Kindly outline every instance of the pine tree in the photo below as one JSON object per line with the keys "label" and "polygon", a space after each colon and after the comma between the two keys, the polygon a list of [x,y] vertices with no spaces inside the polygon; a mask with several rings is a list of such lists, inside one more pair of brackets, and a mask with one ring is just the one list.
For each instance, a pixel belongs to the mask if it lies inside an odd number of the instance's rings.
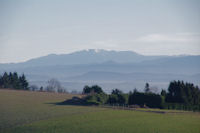
{"label": "pine tree", "polygon": [[9,76],[9,88],[14,88],[13,83],[14,85],[14,81],[15,82],[13,78],[13,75],[10,71],[8,78]]}
{"label": "pine tree", "polygon": [[3,83],[2,87],[5,88],[9,88],[9,77],[7,73],[8,72],[5,72],[2,77],[2,83]]}
{"label": "pine tree", "polygon": [[12,77],[14,82],[13,81],[12,85],[14,89],[21,89],[20,81],[18,76],[17,72],[14,72]]}
{"label": "pine tree", "polygon": [[23,73],[21,77],[19,77],[19,78],[21,89],[26,90],[28,90],[28,83],[24,74]]}

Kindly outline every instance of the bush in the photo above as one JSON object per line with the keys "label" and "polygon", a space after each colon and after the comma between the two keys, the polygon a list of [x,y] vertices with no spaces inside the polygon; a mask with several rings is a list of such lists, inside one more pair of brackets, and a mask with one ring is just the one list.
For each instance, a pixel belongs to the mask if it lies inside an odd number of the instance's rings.
{"label": "bush", "polygon": [[116,93],[109,95],[109,97],[107,103],[110,104],[118,104],[123,105],[124,104],[128,104],[128,96],[129,98],[128,94],[124,94],[120,93],[117,94]]}
{"label": "bush", "polygon": [[95,105],[105,104],[106,103],[108,99],[108,95],[104,93],[98,93],[100,94],[88,95],[85,99],[86,103],[90,104]]}

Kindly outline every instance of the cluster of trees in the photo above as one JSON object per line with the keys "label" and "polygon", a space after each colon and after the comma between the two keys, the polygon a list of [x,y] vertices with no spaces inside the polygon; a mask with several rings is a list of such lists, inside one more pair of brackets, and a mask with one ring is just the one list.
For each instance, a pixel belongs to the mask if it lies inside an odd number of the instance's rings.
{"label": "cluster of trees", "polygon": [[27,90],[29,89],[29,85],[27,80],[26,79],[25,75],[23,74],[20,76],[18,76],[17,72],[12,72],[14,73],[10,72],[9,75],[6,71],[3,75],[0,75],[0,88],[8,88],[22,90]]}
{"label": "cluster of trees", "polygon": [[117,89],[113,89],[111,94],[109,96],[107,103],[112,104],[118,104],[123,105],[124,104],[128,104],[128,94],[123,93],[121,90]]}
{"label": "cluster of trees", "polygon": [[47,86],[45,87],[41,86],[40,88],[36,85],[31,85],[30,88],[31,91],[42,91],[51,92],[66,93],[67,91],[66,90],[57,79],[53,78],[47,81]]}
{"label": "cluster of trees", "polygon": [[114,105],[112,104],[123,105],[136,105],[141,107],[160,108],[176,109],[191,110],[200,110],[200,89],[196,86],[190,83],[185,83],[182,81],[171,81],[169,87],[168,86],[168,91],[162,90],[160,94],[152,91],[148,83],[146,83],[145,87],[144,92],[138,92],[135,88],[134,92],[124,93],[118,89],[114,89],[111,94],[107,94],[103,92],[102,88],[96,85],[94,86],[88,87],[90,86],[85,86],[83,90],[83,94],[89,95],[85,97],[86,102],[89,104],[93,104],[97,105],[102,104],[107,104]]}
{"label": "cluster of trees", "polygon": [[161,95],[153,93],[146,93],[134,91],[133,93],[131,92],[130,91],[129,98],[129,105],[139,105],[139,106],[143,107],[147,106],[145,107],[156,108],[163,108],[164,106],[164,97],[161,96]]}
{"label": "cluster of trees", "polygon": [[161,94],[162,95],[165,97],[166,104],[166,108],[178,109],[195,110],[200,110],[200,88],[199,90],[198,86],[194,86],[194,84],[190,83],[185,83],[182,81],[174,81],[170,83],[168,90],[168,92],[162,91]]}
{"label": "cluster of trees", "polygon": [[54,92],[63,93],[67,91],[63,88],[65,87],[62,87],[60,82],[56,79],[53,78],[49,80],[48,79],[47,84],[46,91],[50,92]]}
{"label": "cluster of trees", "polygon": [[83,94],[90,94],[90,95],[94,94],[98,93],[96,94],[103,93],[104,93],[102,89],[102,88],[97,85],[95,85],[91,86],[91,87],[86,85],[83,89]]}
{"label": "cluster of trees", "polygon": [[173,103],[181,103],[193,105],[197,105],[200,104],[200,91],[198,87],[199,86],[194,86],[193,84],[189,83],[185,83],[182,81],[173,81],[175,82],[171,82],[169,86],[168,93],[166,95],[166,102]]}
{"label": "cluster of trees", "polygon": [[0,88],[6,88],[20,90],[24,90],[39,91],[43,91],[54,92],[63,93],[67,91],[62,87],[60,82],[58,80],[54,79],[52,79],[48,80],[47,85],[44,89],[42,85],[40,88],[36,85],[30,85],[29,87],[29,84],[27,80],[26,79],[25,75],[23,74],[20,76],[19,77],[17,72],[12,72],[14,73],[10,72],[11,73],[4,72],[4,74],[2,75],[0,75]]}
{"label": "cluster of trees", "polygon": [[101,87],[97,85],[89,86],[86,85],[83,89],[83,90],[82,94],[87,95],[84,100],[85,100],[87,104],[97,105],[101,104],[105,104],[107,100],[108,96],[105,92],[104,93]]}

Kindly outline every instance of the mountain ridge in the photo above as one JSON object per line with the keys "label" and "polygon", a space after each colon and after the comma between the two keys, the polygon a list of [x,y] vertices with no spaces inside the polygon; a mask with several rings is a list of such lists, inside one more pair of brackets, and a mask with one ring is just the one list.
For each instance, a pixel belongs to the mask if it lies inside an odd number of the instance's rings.
{"label": "mountain ridge", "polygon": [[[21,64],[25,65],[26,64],[35,65],[36,63],[40,63],[40,65],[45,63],[48,65],[50,65],[51,64],[47,61],[54,61],[54,63],[58,63],[57,65],[61,64],[62,63],[58,61],[61,60],[68,60],[71,62],[69,63],[65,63],[65,65],[68,64],[78,64],[95,63],[100,63],[105,62],[109,60],[112,60],[116,62],[120,63],[120,62],[124,63],[125,62],[124,59],[127,59],[126,63],[127,62],[135,62],[135,60],[139,61],[144,60],[145,57],[155,58],[159,58],[159,56],[145,56],[132,51],[117,51],[111,50],[111,51],[100,49],[90,49],[88,50],[83,50],[70,53],[66,54],[50,54],[48,55],[35,58],[23,62],[15,63],[0,63],[0,65],[14,65]],[[90,61],[92,62],[88,62],[86,61],[85,63],[80,59],[88,58],[88,56]],[[119,60],[119,62],[118,62],[117,57]],[[132,58],[134,59],[129,59]],[[78,62],[73,62],[76,61]],[[137,59],[138,58],[140,59]],[[95,61],[96,59],[96,62]],[[97,61],[98,60],[100,61]]]}
{"label": "mountain ridge", "polygon": [[19,73],[24,73],[27,77],[31,84],[36,84],[45,85],[46,81],[52,78],[56,78],[69,88],[69,89],[80,88],[87,84],[96,84],[100,83],[104,87],[111,88],[119,86],[121,88],[130,90],[133,87],[142,87],[146,82],[150,82],[155,85],[161,88],[166,87],[171,80],[178,80],[178,79],[192,82],[198,85],[200,82],[200,56],[182,56],[147,56],[141,55],[131,51],[115,51],[97,50],[91,49],[93,50],[85,50],[72,53],[59,55],[53,54],[33,59],[26,62],[19,63],[13,64],[0,64],[0,73],[13,71],[17,71]]}

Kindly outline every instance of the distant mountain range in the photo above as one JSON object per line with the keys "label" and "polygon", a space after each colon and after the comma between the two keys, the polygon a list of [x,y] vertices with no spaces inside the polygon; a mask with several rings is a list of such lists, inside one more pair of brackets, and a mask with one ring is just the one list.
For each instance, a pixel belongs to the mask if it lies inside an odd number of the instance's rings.
{"label": "distant mountain range", "polygon": [[[200,81],[200,56],[193,56],[189,55],[181,56],[147,56],[141,55],[131,51],[116,51],[96,50],[93,49],[89,50],[85,50],[76,52],[69,54],[63,54],[59,55],[53,54],[29,60],[29,61],[18,63],[0,64],[0,72],[9,71],[16,71],[20,73],[25,73],[32,84],[44,85],[47,80],[51,78],[56,78],[60,80],[70,91],[74,89],[79,90],[86,84],[100,84],[108,90],[113,88],[120,87],[119,89],[126,90],[126,91],[136,88],[134,87],[141,88],[144,86],[145,82],[149,82],[160,87],[167,88],[169,81],[177,79],[188,81],[199,85]],[[121,84],[119,83],[124,82]]]}
{"label": "distant mountain range", "polygon": [[5,64],[3,65],[7,67],[14,66],[21,66],[25,67],[42,66],[63,65],[70,65],[87,64],[91,64],[102,63],[106,62],[111,61],[118,63],[135,63],[144,61],[149,60],[158,59],[162,57],[163,56],[144,56],[131,51],[108,51],[100,49],[101,50],[90,49],[89,50],[85,50],[72,53],[68,54],[59,54],[61,55],[52,54],[45,56],[29,60],[25,62],[19,63],[15,63]]}

